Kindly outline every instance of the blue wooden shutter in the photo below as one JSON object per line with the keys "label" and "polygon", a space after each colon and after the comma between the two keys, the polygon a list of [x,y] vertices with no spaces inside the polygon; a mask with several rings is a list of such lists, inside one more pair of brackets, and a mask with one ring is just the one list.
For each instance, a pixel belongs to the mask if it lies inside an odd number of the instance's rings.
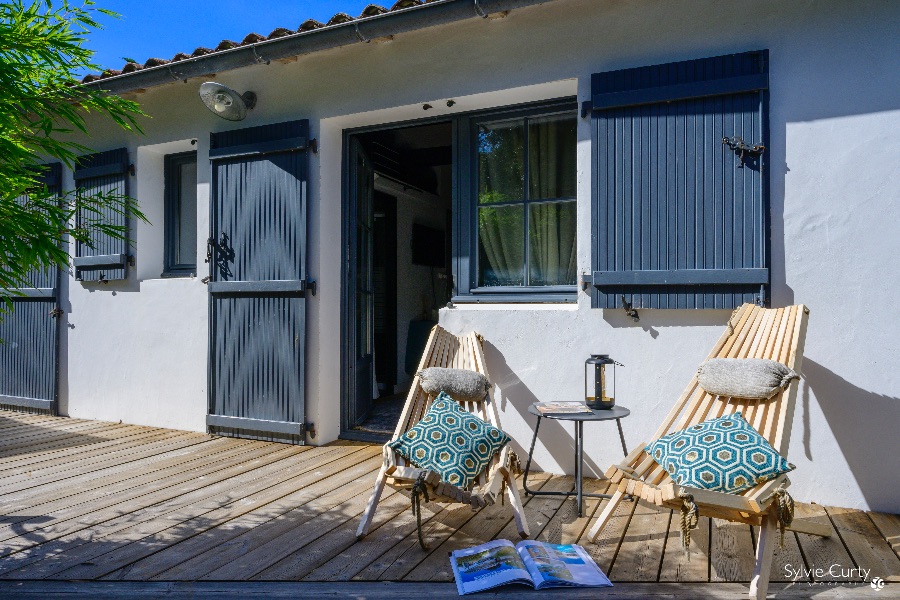
{"label": "blue wooden shutter", "polygon": [[[0,320],[0,405],[22,408],[55,411],[57,392],[57,367],[59,324],[54,311],[57,307],[59,269],[52,267],[32,271],[28,277],[29,287],[19,289],[7,297],[12,303],[11,309]],[[61,163],[48,164],[41,180],[51,194],[59,196],[61,187]]]}
{"label": "blue wooden shutter", "polygon": [[[88,281],[122,280],[127,278],[127,264],[130,245],[126,239],[118,239],[96,231],[92,236],[92,244],[76,242],[74,262],[76,280]],[[77,167],[74,172],[74,177],[78,194],[82,196],[91,196],[99,193],[114,194],[126,197],[129,193],[128,179],[129,173],[128,153],[126,147],[114,150],[86,155],[79,158]],[[107,223],[123,227],[128,231],[129,220],[127,214],[121,214],[111,209],[104,209],[101,218]],[[98,215],[80,211],[76,218],[78,226],[88,220],[97,220]]]}
{"label": "blue wooden shutter", "polygon": [[210,298],[209,427],[220,434],[305,443],[305,349],[307,202],[309,127],[307,119],[211,134],[209,155],[212,165],[210,233],[211,262],[208,289]]}
{"label": "blue wooden shutter", "polygon": [[733,308],[745,302],[765,302],[769,280],[767,154],[735,151],[722,139],[738,137],[749,145],[767,145],[768,51],[760,51],[593,74],[591,103],[593,155],[593,307],[618,308],[624,295],[626,301],[640,308]]}

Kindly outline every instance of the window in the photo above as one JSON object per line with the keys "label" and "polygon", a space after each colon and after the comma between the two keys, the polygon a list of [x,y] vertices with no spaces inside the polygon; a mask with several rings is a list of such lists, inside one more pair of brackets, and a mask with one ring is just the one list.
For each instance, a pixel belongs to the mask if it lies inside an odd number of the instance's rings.
{"label": "window", "polygon": [[182,276],[196,274],[197,238],[197,155],[195,151],[177,154],[167,155],[165,159],[165,267],[164,276]]}
{"label": "window", "polygon": [[459,199],[459,231],[462,242],[461,254],[470,258],[463,264],[458,262],[458,301],[572,301],[577,296],[576,189],[577,114],[574,102],[473,116],[463,121],[467,143],[460,143],[459,152],[471,158],[460,165],[465,173]]}
{"label": "window", "polygon": [[733,308],[745,302],[766,303],[769,280],[768,176],[768,55],[765,50],[601,73],[592,76],[592,217],[593,307],[621,308],[624,301],[637,308]]}

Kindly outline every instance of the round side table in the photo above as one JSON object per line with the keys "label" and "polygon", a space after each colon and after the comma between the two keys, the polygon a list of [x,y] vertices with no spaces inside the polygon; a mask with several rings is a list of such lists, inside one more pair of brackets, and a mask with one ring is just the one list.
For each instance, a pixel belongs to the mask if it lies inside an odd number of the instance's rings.
{"label": "round side table", "polygon": [[[536,496],[541,495],[568,496],[575,495],[579,518],[583,515],[583,500],[584,496],[599,498],[611,498],[610,494],[583,494],[583,426],[585,422],[616,420],[623,451],[626,457],[628,453],[620,420],[630,415],[630,410],[621,406],[615,406],[611,409],[603,410],[594,410],[590,413],[553,413],[541,414],[536,403],[529,407],[528,412],[538,418],[523,476],[523,487],[526,494]],[[575,490],[567,492],[548,491],[544,492],[530,490],[527,485],[527,480],[530,468],[532,457],[542,418],[548,418],[560,421],[573,421],[575,426]]]}

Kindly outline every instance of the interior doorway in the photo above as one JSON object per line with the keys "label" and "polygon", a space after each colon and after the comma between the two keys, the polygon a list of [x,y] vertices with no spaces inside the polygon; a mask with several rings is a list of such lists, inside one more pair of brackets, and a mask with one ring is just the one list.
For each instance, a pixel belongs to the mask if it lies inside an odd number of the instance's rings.
{"label": "interior doorway", "polygon": [[447,121],[362,131],[347,136],[346,264],[345,292],[342,437],[386,442],[394,430],[429,333],[437,321],[439,309],[451,299],[451,215],[453,180],[452,123]]}

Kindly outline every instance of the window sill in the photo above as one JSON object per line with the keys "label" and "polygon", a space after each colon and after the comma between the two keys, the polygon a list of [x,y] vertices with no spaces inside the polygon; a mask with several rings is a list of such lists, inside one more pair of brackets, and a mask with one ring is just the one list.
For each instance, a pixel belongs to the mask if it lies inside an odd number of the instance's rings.
{"label": "window sill", "polygon": [[534,289],[510,291],[480,290],[473,290],[468,294],[454,296],[451,300],[453,304],[512,304],[541,303],[574,304],[578,301],[578,292],[576,287],[572,286],[571,289],[559,289],[540,291]]}
{"label": "window sill", "polygon": [[197,275],[196,271],[172,271],[168,272],[164,272],[160,274],[160,279],[187,278],[195,278]]}

